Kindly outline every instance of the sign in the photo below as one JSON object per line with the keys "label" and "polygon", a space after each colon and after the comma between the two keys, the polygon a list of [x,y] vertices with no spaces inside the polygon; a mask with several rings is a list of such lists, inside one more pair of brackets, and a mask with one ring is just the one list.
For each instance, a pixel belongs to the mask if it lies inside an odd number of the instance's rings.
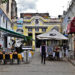
{"label": "sign", "polygon": [[23,25],[17,25],[17,27],[23,27]]}
{"label": "sign", "polygon": [[25,50],[32,50],[32,47],[30,46],[23,46],[22,49]]}
{"label": "sign", "polygon": [[23,29],[23,25],[17,25],[17,29]]}
{"label": "sign", "polygon": [[18,18],[17,23],[23,24],[23,19],[21,19],[23,18],[19,19]]}

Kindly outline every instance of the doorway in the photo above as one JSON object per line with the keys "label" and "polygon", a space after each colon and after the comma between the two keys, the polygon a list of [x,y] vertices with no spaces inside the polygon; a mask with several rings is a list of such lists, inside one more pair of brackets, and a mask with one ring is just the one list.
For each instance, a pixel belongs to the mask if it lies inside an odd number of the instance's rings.
{"label": "doorway", "polygon": [[42,40],[37,39],[37,35],[38,35],[40,34],[35,34],[35,38],[36,42],[35,40],[36,48],[40,48],[40,46],[42,42]]}
{"label": "doorway", "polygon": [[7,48],[7,36],[4,36],[4,47]]}
{"label": "doorway", "polygon": [[[32,46],[32,41],[29,41],[28,44],[30,46]],[[28,36],[32,37],[32,33],[29,33]]]}

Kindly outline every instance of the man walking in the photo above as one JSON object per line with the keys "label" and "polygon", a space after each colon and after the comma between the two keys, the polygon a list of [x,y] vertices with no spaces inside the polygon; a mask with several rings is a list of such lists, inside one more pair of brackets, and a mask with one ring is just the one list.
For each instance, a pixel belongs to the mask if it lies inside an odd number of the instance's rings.
{"label": "man walking", "polygon": [[46,46],[44,42],[43,42],[41,46],[40,45],[41,57],[41,63],[44,63],[45,65],[46,53]]}

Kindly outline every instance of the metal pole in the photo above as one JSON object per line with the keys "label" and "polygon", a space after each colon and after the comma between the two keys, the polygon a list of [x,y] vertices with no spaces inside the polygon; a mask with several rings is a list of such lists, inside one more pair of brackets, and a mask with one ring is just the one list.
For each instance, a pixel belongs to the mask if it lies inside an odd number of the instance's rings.
{"label": "metal pole", "polygon": [[71,51],[73,51],[72,48],[72,33],[71,36]]}
{"label": "metal pole", "polygon": [[75,58],[75,33],[74,35],[74,60]]}
{"label": "metal pole", "polygon": [[47,39],[46,41],[46,47],[47,45]]}
{"label": "metal pole", "polygon": [[[46,41],[46,47],[47,45],[47,39]],[[47,50],[47,47],[46,48]]]}

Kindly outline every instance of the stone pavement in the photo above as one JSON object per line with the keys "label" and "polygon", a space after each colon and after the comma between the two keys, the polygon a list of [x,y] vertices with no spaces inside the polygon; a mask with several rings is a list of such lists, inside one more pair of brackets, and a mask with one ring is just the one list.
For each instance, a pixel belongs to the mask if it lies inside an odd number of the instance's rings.
{"label": "stone pavement", "polygon": [[74,60],[72,59],[68,59],[68,60],[71,64],[75,66],[75,58]]}
{"label": "stone pavement", "polygon": [[26,64],[14,65],[0,65],[0,75],[75,75],[75,67],[67,61],[66,60],[64,61],[46,61],[46,62],[45,66],[44,64],[41,64],[41,62],[40,58],[41,60],[40,55],[38,51],[36,53],[35,51],[34,58],[33,56],[32,60],[30,64]]}

